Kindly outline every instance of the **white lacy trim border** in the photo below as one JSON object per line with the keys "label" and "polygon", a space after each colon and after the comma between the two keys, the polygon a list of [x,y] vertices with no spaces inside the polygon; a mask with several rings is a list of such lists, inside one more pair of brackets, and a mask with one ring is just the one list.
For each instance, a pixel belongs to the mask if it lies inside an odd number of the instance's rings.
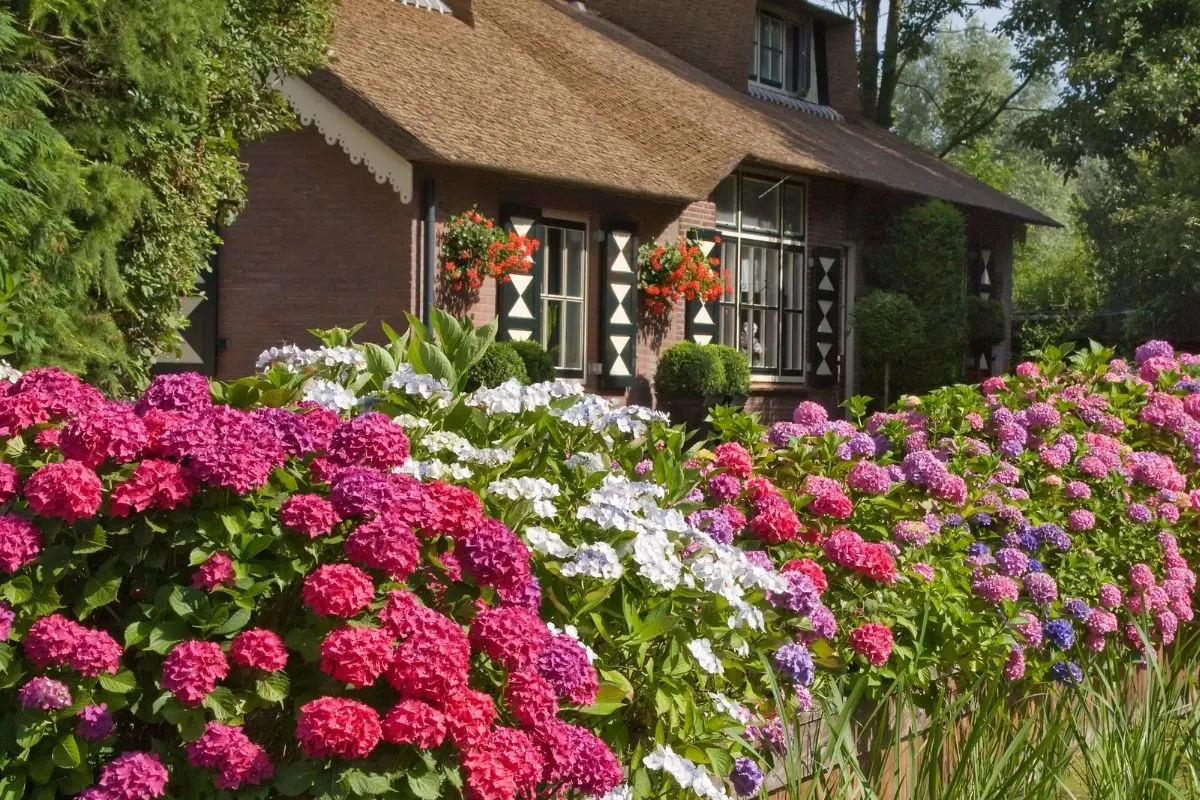
{"label": "white lacy trim border", "polygon": [[338,144],[349,157],[352,163],[365,165],[379,184],[389,183],[405,204],[411,202],[413,194],[413,165],[339,108],[304,80],[293,76],[272,76],[271,85],[283,94],[304,125],[314,125],[330,145]]}

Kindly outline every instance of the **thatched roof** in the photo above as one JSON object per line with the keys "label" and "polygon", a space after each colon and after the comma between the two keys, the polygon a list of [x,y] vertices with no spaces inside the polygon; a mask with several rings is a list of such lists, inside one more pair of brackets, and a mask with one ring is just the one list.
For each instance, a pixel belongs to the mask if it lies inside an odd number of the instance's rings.
{"label": "thatched roof", "polygon": [[987,209],[1035,224],[1055,224],[1048,217],[982,183],[894,135],[860,119],[833,120],[759,100],[729,86],[609,22],[555,0],[471,0],[473,23],[388,0],[341,0],[331,69],[308,80],[411,160],[475,167],[567,184],[598,187],[625,194],[684,200],[704,199],[723,178],[745,161],[797,172],[833,177]]}

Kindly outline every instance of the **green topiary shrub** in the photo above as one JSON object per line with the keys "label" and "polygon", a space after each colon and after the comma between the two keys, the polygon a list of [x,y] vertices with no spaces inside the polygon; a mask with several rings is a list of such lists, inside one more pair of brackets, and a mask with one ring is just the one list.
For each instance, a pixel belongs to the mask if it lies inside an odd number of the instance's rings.
{"label": "green topiary shrub", "polygon": [[479,388],[497,386],[512,378],[523,384],[528,384],[530,380],[523,359],[511,342],[493,343],[468,373],[466,385],[467,391],[473,391]]}
{"label": "green topiary shrub", "polygon": [[690,342],[682,342],[667,349],[660,357],[655,374],[655,388],[658,393],[678,393],[702,396],[723,394],[726,383],[724,366],[721,358],[713,349]]}
{"label": "green topiary shrub", "polygon": [[730,346],[713,344],[705,346],[721,359],[725,376],[725,384],[722,394],[728,397],[734,397],[745,396],[749,394],[751,375],[749,360],[743,352]]}
{"label": "green topiary shrub", "polygon": [[914,303],[903,294],[877,291],[861,299],[856,306],[854,322],[862,358],[862,391],[886,402],[896,395],[895,389],[905,390],[903,366],[919,360],[920,351],[925,342],[925,331],[922,315]]}
{"label": "green topiary shrub", "polygon": [[553,381],[556,376],[556,368],[553,360],[546,350],[536,341],[516,341],[508,343],[523,360],[529,382],[534,383]]}
{"label": "green topiary shrub", "polygon": [[973,296],[967,300],[969,341],[975,346],[990,347],[1004,340],[1005,332],[1005,312],[1003,304],[996,300]]}
{"label": "green topiary shrub", "polygon": [[966,238],[964,217],[954,206],[938,199],[904,209],[890,220],[884,244],[874,249],[869,257],[868,282],[869,287],[907,296],[920,310],[924,325],[924,339],[919,349],[919,358],[909,358],[892,369],[893,388],[904,392],[919,393],[937,386],[956,383],[962,379],[968,339],[966,293]]}

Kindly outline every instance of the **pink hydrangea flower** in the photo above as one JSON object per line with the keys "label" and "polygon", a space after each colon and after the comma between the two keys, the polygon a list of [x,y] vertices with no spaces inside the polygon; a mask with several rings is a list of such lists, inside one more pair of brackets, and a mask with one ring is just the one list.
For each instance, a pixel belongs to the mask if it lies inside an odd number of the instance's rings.
{"label": "pink hydrangea flower", "polygon": [[218,774],[214,782],[217,789],[227,791],[235,791],[243,785],[257,786],[273,776],[274,768],[264,749],[248,738],[241,728],[210,721],[201,736],[185,746],[190,765],[204,769],[216,770]]}
{"label": "pink hydrangea flower", "polygon": [[278,635],[266,629],[248,629],[239,634],[230,645],[229,657],[234,663],[244,667],[262,670],[268,672],[277,672],[286,666],[288,658],[286,648]]}
{"label": "pink hydrangea flower", "polygon": [[42,516],[63,520],[69,523],[94,516],[101,506],[101,480],[95,472],[80,462],[68,460],[49,464],[40,468],[31,475],[25,486],[25,497],[31,509]]}
{"label": "pink hydrangea flower", "polygon": [[189,706],[198,706],[204,699],[228,673],[229,667],[224,653],[216,643],[192,640],[177,644],[165,658],[162,667],[162,685],[182,703]]}
{"label": "pink hydrangea flower", "polygon": [[301,706],[296,727],[296,737],[305,753],[312,759],[323,759],[334,757],[349,760],[364,758],[372,752],[382,736],[381,722],[376,711],[363,703],[345,698],[321,697]]}
{"label": "pink hydrangea flower", "polygon": [[217,552],[210,555],[197,569],[193,575],[192,582],[194,587],[210,592],[221,586],[232,587],[235,583],[235,578],[232,559],[226,554],[222,552]]}
{"label": "pink hydrangea flower", "polygon": [[440,746],[447,736],[447,723],[444,715],[434,707],[417,700],[402,700],[389,711],[382,720],[382,736],[385,741],[395,744],[408,744],[424,750],[430,750]]}
{"label": "pink hydrangea flower", "polygon": [[878,623],[866,623],[853,630],[850,634],[849,641],[852,649],[867,660],[872,666],[881,666],[887,662],[890,657],[893,645],[893,637],[891,629],[885,625]]}
{"label": "pink hydrangea flower", "polygon": [[475,647],[511,671],[518,671],[531,665],[550,642],[551,634],[544,622],[536,614],[522,607],[510,606],[496,609],[480,608],[470,628],[470,640]]}
{"label": "pink hydrangea flower", "polygon": [[280,521],[284,526],[304,534],[310,538],[328,535],[341,520],[332,503],[323,497],[313,494],[296,494],[288,498],[280,508]]}
{"label": "pink hydrangea flower", "polygon": [[97,786],[90,791],[95,793],[92,797],[96,800],[152,800],[164,796],[169,777],[169,773],[155,754],[142,752],[125,752],[115,758],[103,768]]}
{"label": "pink hydrangea flower", "polygon": [[186,474],[182,466],[174,462],[157,459],[145,459],[136,466],[132,475],[114,488],[110,496],[110,512],[112,516],[121,518],[150,509],[171,510],[188,503],[195,490],[194,484]]}
{"label": "pink hydrangea flower", "polygon": [[0,571],[11,574],[35,560],[41,549],[41,537],[36,527],[24,518],[12,513],[0,516]]}
{"label": "pink hydrangea flower", "polygon": [[302,593],[305,604],[318,615],[345,618],[353,617],[369,606],[374,598],[374,585],[369,576],[360,569],[350,564],[329,564],[319,567],[306,578]]}
{"label": "pink hydrangea flower", "polygon": [[366,466],[381,470],[387,470],[401,465],[407,460],[409,453],[409,441],[401,428],[385,415],[377,412],[370,412],[343,423],[333,432],[328,448],[328,455],[340,464]]}
{"label": "pink hydrangea flower", "polygon": [[359,688],[370,686],[379,678],[390,663],[394,653],[392,636],[386,631],[374,628],[341,627],[327,635],[320,648],[320,669],[338,681]]}

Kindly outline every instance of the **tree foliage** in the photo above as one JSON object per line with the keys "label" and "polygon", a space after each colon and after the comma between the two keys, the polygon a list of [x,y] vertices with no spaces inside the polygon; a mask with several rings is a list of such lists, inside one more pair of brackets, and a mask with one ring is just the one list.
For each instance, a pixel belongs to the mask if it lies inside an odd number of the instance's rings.
{"label": "tree foliage", "polygon": [[294,124],[286,102],[266,84],[271,72],[305,73],[323,60],[332,23],[332,0],[63,0],[51,3],[17,0],[0,19],[0,207],[5,213],[0,266],[16,286],[9,303],[21,323],[8,339],[17,363],[57,363],[108,386],[142,382],[156,354],[174,346],[179,325],[179,298],[192,290],[216,243],[215,225],[231,221],[244,198],[238,144]]}

